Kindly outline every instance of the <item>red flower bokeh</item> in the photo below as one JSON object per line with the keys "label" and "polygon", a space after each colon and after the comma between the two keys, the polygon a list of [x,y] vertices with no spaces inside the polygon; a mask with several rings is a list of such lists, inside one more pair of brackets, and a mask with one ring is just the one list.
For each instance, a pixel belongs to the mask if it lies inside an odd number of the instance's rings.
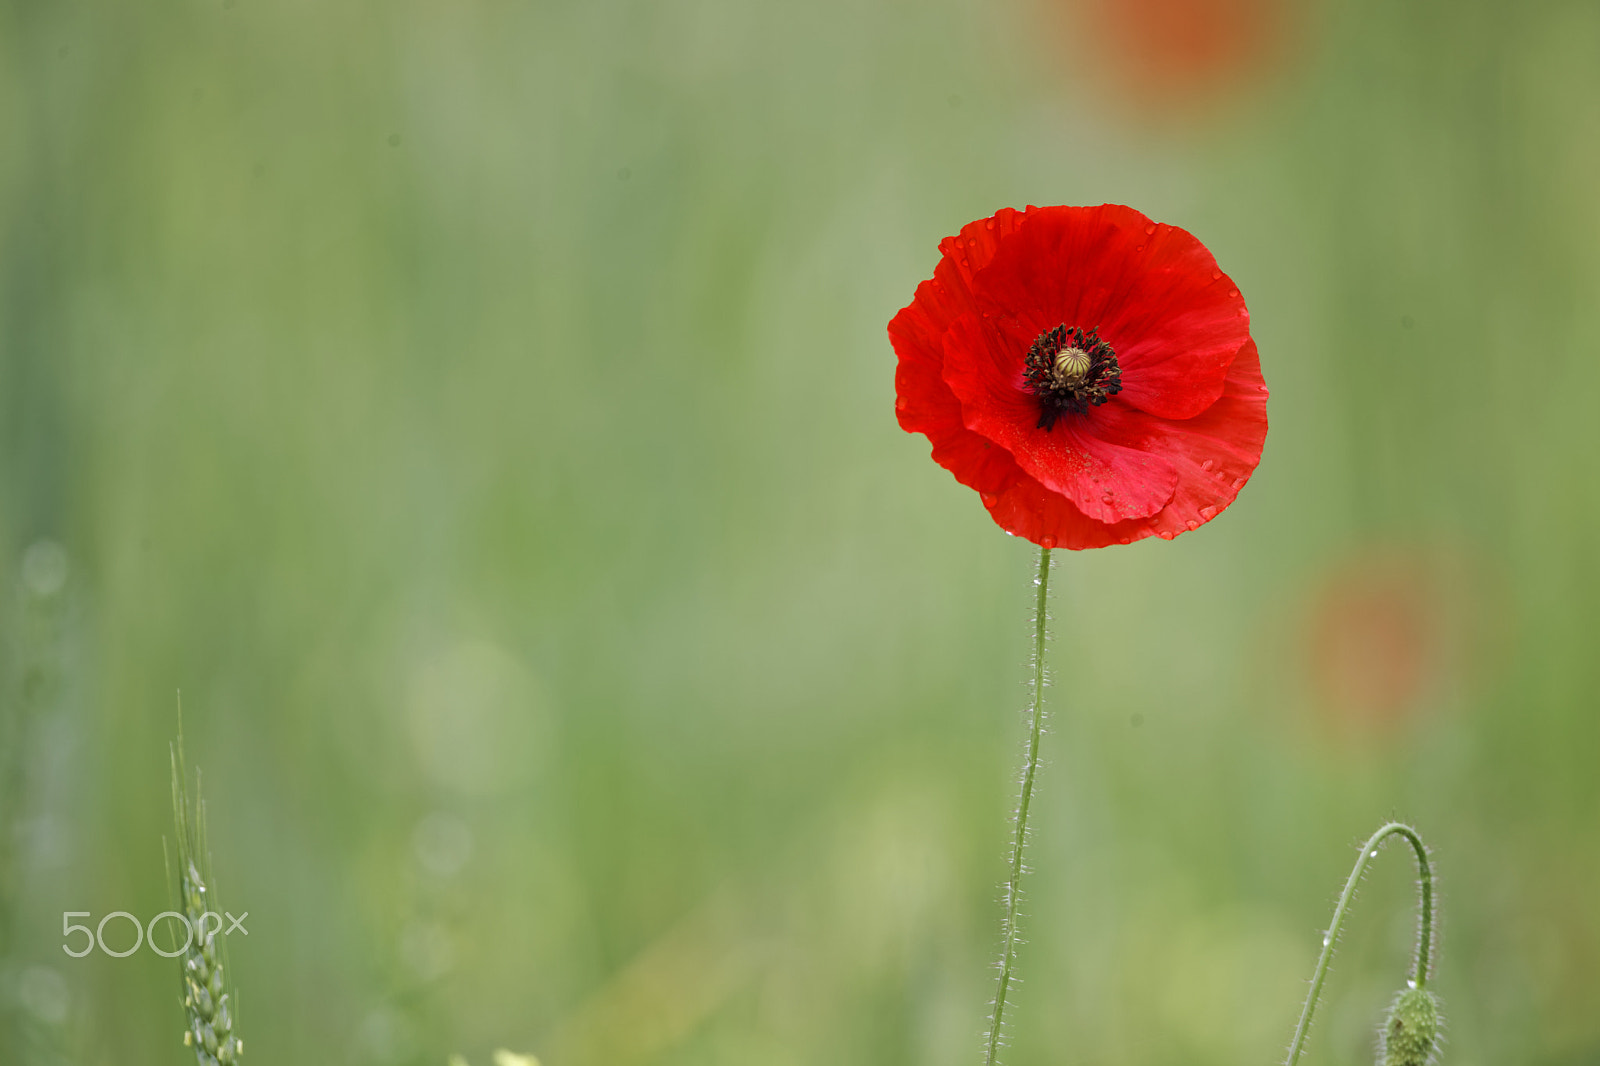
{"label": "red flower bokeh", "polygon": [[1190,114],[1197,108],[1272,71],[1294,44],[1293,5],[1284,0],[1082,0],[1070,6],[1079,17],[1069,29],[1079,48],[1085,36],[1095,44],[1088,51],[1099,60],[1093,76],[1118,86],[1124,95],[1148,111],[1176,116]]}
{"label": "red flower bokeh", "polygon": [[944,240],[935,273],[888,325],[898,359],[896,411],[902,428],[928,436],[934,459],[979,494],[997,524],[1046,548],[1093,548],[1158,535],[1167,539],[1208,521],[1232,502],[1259,462],[1267,427],[1266,393],[1243,299],[1203,245],[1183,229],[1157,224],[1127,206],[1003,209]]}

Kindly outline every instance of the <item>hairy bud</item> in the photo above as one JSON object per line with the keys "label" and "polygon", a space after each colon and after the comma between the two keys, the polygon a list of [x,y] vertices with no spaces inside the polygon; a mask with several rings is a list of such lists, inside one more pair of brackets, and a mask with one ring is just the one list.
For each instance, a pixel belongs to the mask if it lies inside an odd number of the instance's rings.
{"label": "hairy bud", "polygon": [[1439,1032],[1439,1018],[1436,998],[1427,989],[1412,987],[1401,992],[1396,997],[1382,1031],[1381,1066],[1426,1066],[1436,1046]]}

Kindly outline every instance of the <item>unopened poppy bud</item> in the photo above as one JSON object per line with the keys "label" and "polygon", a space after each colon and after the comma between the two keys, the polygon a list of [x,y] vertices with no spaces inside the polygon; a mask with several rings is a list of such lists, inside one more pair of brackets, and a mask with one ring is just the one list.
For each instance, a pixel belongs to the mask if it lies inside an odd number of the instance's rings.
{"label": "unopened poppy bud", "polygon": [[1382,1032],[1382,1066],[1427,1066],[1437,1041],[1439,1026],[1437,1002],[1432,993],[1422,988],[1412,987],[1403,991],[1396,997]]}

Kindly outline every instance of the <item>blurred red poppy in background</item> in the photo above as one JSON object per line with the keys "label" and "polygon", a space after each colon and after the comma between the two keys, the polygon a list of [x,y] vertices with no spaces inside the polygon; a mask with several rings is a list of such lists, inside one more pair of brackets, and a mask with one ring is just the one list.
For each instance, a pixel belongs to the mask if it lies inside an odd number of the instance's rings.
{"label": "blurred red poppy in background", "polygon": [[1265,438],[1267,393],[1243,298],[1203,245],[1183,229],[1157,224],[1128,206],[1003,209],[944,240],[934,276],[888,325],[897,358],[897,413],[902,428],[928,436],[934,459],[979,494],[997,524],[1044,547],[1089,548],[1193,530],[1229,505],[1256,468]]}
{"label": "blurred red poppy in background", "polygon": [[1494,627],[1493,620],[1507,612],[1487,610],[1484,600],[1493,596],[1496,583],[1472,554],[1427,544],[1407,546],[1367,545],[1327,569],[1309,599],[1306,666],[1319,717],[1337,734],[1354,738],[1384,735],[1436,704],[1452,702],[1493,665],[1511,641],[1509,633]]}
{"label": "blurred red poppy in background", "polygon": [[1437,668],[1439,628],[1437,610],[1424,580],[1415,572],[1388,562],[1382,565],[1348,569],[1322,591],[1312,622],[1312,675],[1326,705],[1342,716],[1365,725],[1388,724],[1416,708]]}
{"label": "blurred red poppy in background", "polygon": [[1101,60],[1095,77],[1113,81],[1137,102],[1163,109],[1206,102],[1274,68],[1289,38],[1289,12],[1284,0],[1085,0],[1073,9],[1082,11],[1082,21],[1074,19],[1075,38],[1090,37],[1098,46],[1090,51]]}

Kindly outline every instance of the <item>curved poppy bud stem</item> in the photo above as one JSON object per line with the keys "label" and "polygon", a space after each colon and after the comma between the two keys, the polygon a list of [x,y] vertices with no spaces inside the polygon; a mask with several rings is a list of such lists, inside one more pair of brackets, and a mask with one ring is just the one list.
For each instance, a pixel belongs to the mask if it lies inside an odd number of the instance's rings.
{"label": "curved poppy bud stem", "polygon": [[[1421,1066],[1430,1053],[1437,1028],[1436,1010],[1432,995],[1426,991],[1426,982],[1432,967],[1434,905],[1433,894],[1434,873],[1427,849],[1414,829],[1402,823],[1390,822],[1381,827],[1365,843],[1337,903],[1331,924],[1323,937],[1321,953],[1312,980],[1310,989],[1286,1059],[1286,1066],[1296,1066],[1302,1052],[1312,1017],[1328,972],[1343,920],[1359,883],[1383,843],[1393,836],[1401,836],[1410,843],[1417,861],[1419,881],[1419,927],[1412,978],[1408,982],[1408,988],[1397,1000],[1386,1028],[1392,1030],[1403,1013],[1406,1030],[1428,1028],[1426,1046],[1415,1066]],[[1403,1061],[1409,1066],[1415,1055],[1409,1052]],[[1411,1044],[1419,1043],[1421,1038],[1412,1038]]]}
{"label": "curved poppy bud stem", "polygon": [[1027,821],[1039,758],[1039,748],[1043,724],[1043,690],[1045,686],[1044,648],[1046,639],[1048,585],[1052,550],[1041,546],[1038,566],[1033,657],[1034,669],[1029,737],[1026,751],[1020,796],[1016,812],[1008,878],[1004,893],[1005,912],[1002,931],[1002,946],[996,992],[986,1048],[985,1066],[996,1064],[1006,998],[1011,982],[1017,935],[1017,914],[1020,894],[1019,885],[1024,868],[1023,855],[1027,832]]}

